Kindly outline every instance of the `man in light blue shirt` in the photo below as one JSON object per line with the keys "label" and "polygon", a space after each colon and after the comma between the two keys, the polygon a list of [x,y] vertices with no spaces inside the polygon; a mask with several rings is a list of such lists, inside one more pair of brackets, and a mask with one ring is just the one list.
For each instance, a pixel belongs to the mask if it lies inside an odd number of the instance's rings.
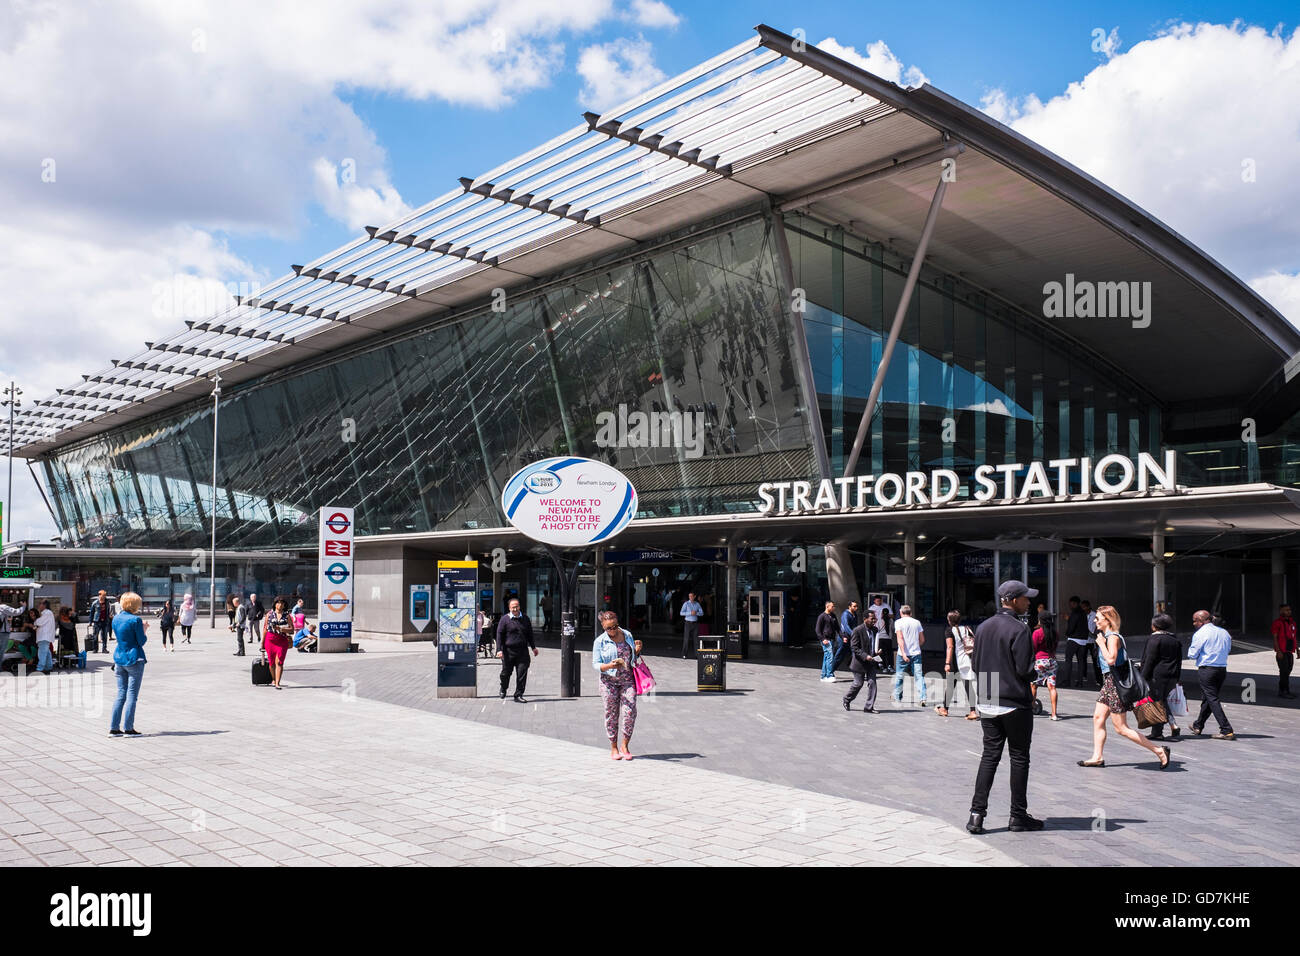
{"label": "man in light blue shirt", "polygon": [[1199,609],[1193,616],[1193,624],[1196,628],[1187,656],[1197,664],[1198,678],[1202,691],[1202,703],[1198,717],[1191,727],[1193,734],[1201,736],[1205,724],[1212,712],[1219,727],[1219,733],[1213,735],[1214,739],[1231,740],[1236,737],[1220,703],[1220,692],[1226,678],[1228,657],[1231,646],[1231,638],[1227,631],[1213,623],[1210,613]]}
{"label": "man in light blue shirt", "polygon": [[680,608],[680,615],[684,617],[685,621],[683,636],[682,653],[683,659],[687,658],[697,645],[699,630],[699,622],[703,615],[703,608],[696,600],[696,592],[689,592],[687,601]]}

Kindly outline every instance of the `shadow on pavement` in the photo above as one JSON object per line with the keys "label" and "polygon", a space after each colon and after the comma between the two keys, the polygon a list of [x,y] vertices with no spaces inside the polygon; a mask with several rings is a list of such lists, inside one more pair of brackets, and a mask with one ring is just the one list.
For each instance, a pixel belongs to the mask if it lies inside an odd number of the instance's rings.
{"label": "shadow on pavement", "polygon": [[637,754],[635,759],[665,761],[674,762],[687,759],[701,758],[704,755],[697,753],[665,753],[663,754]]}
{"label": "shadow on pavement", "polygon": [[[1067,830],[1078,831],[1099,830],[1103,829],[1107,832],[1113,832],[1124,828],[1124,824],[1143,824],[1149,822],[1145,819],[1107,818],[1088,817],[1044,817],[1045,830]],[[1102,826],[1096,825],[1102,821]]]}

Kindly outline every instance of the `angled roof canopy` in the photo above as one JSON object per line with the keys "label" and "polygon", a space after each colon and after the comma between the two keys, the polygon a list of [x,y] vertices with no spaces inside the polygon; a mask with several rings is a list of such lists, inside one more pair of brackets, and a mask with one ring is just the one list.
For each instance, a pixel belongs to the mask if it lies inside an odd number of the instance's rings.
{"label": "angled roof canopy", "polygon": [[[184,322],[184,328],[16,413],[15,454],[30,458],[209,394],[214,371],[231,385],[358,343],[384,332],[480,304],[497,288],[519,287],[676,229],[762,202],[803,211],[910,254],[917,240],[940,160],[956,156],[960,172],[944,203],[928,259],[1034,315],[1041,310],[1043,284],[1068,268],[1087,276],[1154,281],[1178,349],[1222,350],[1227,329],[1240,362],[1218,364],[1217,388],[1247,392],[1300,350],[1300,335],[1281,315],[1215,261],[1116,193],[1007,128],[933,88],[904,89],[763,25],[756,36],[602,114],[584,113],[581,124],[390,223],[366,227],[364,236],[270,283],[255,296],[236,298],[216,315]],[[1063,333],[1143,381],[1161,400],[1182,401],[1197,390],[1175,360],[1153,370],[1137,355],[1114,354],[1106,327],[1078,326]]]}

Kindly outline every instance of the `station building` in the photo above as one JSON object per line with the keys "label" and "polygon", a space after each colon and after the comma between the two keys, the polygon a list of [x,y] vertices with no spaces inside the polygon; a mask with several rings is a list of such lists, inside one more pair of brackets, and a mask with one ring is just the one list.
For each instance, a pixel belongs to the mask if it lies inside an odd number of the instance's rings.
{"label": "station building", "polygon": [[[504,522],[499,489],[523,464],[557,454],[603,459],[627,474],[640,495],[638,516],[614,542],[589,552],[579,588],[581,624],[606,602],[640,633],[667,630],[688,588],[700,593],[715,633],[735,614],[773,642],[798,643],[825,600],[883,592],[934,625],[953,607],[976,619],[990,612],[999,580],[1024,578],[1058,611],[1071,593],[1116,606],[1132,622],[1166,606],[1186,630],[1197,607],[1217,608],[1237,634],[1262,636],[1296,574],[1300,542],[1300,332],[1241,280],[1132,202],[1024,137],[929,85],[905,89],[765,26],[753,38],[512,160],[278,280],[262,291],[95,371],[20,415],[16,453],[32,465],[62,536],[5,557],[76,585],[78,601],[108,583],[207,595],[206,572],[185,571],[208,547],[215,510],[218,600],[229,590],[299,591],[314,604],[316,509],[327,504],[356,508],[355,627],[361,636],[418,639],[403,611],[408,586],[433,581],[438,558],[480,558],[487,602],[518,594],[532,613],[556,583],[550,560]],[[213,374],[221,384],[213,484]]]}

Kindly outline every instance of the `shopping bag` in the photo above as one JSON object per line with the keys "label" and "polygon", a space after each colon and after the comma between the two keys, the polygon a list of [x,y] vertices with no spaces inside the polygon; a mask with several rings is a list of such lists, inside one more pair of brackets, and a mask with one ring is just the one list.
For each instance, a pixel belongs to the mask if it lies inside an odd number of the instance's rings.
{"label": "shopping bag", "polygon": [[1187,716],[1188,713],[1187,702],[1184,691],[1180,684],[1176,684],[1173,689],[1168,695],[1167,700],[1168,711],[1170,715],[1180,717]]}
{"label": "shopping bag", "polygon": [[1162,725],[1168,721],[1168,716],[1164,705],[1150,698],[1146,698],[1136,704],[1133,709],[1137,715],[1139,729],[1146,729],[1150,727]]}
{"label": "shopping bag", "polygon": [[655,679],[644,659],[640,659],[633,668],[635,692],[638,696],[650,693],[656,685]]}

